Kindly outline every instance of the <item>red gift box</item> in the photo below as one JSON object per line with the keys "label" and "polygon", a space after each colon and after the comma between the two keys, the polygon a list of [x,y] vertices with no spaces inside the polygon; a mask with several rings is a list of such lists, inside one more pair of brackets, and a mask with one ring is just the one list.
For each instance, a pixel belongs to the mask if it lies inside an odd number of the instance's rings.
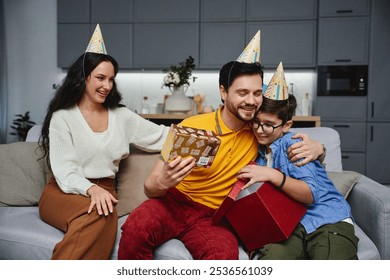
{"label": "red gift box", "polygon": [[214,215],[213,220],[214,223],[219,223],[222,219],[226,218],[233,228],[247,250],[253,250],[261,247],[266,244],[279,242],[288,239],[294,229],[306,212],[306,207],[302,204],[289,197],[268,182],[254,184],[243,190],[240,189],[246,184],[247,180],[238,180],[233,186],[230,192]]}

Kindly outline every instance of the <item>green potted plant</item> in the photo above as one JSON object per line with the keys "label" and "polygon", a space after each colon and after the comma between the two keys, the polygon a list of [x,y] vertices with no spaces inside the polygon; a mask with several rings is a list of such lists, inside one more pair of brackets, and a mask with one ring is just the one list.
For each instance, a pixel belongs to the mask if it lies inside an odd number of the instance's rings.
{"label": "green potted plant", "polygon": [[16,117],[13,121],[12,125],[10,127],[15,131],[10,133],[12,135],[17,135],[19,141],[25,141],[27,136],[28,131],[35,125],[35,122],[30,120],[29,110],[24,115],[22,114],[17,114],[15,115]]}

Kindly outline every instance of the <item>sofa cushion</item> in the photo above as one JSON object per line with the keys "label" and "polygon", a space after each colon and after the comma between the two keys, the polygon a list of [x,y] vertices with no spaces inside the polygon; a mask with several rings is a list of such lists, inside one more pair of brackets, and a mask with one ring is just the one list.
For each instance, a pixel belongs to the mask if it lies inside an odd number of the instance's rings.
{"label": "sofa cushion", "polygon": [[131,154],[120,162],[119,170],[117,175],[118,183],[117,187],[118,201],[116,207],[119,217],[128,214],[144,201],[148,198],[144,193],[144,182],[151,172],[153,167],[159,158],[159,153],[149,153],[134,149],[131,149]]}
{"label": "sofa cushion", "polygon": [[330,179],[339,191],[343,194],[346,199],[353,187],[357,182],[361,175],[359,173],[352,171],[347,171],[337,172],[327,171],[328,175]]}
{"label": "sofa cushion", "polygon": [[309,127],[307,128],[291,128],[290,131],[294,133],[304,133],[308,135],[312,139],[320,142],[325,145],[326,149],[327,149],[326,156],[324,161],[325,165],[327,171],[335,171],[339,172],[343,170],[342,167],[341,153],[340,142],[340,138],[339,134],[335,129],[327,127]]}
{"label": "sofa cushion", "polygon": [[17,143],[5,144],[0,145],[0,158],[5,161],[0,166],[0,206],[20,206],[37,205],[46,180],[44,159],[37,160],[41,157],[41,152],[36,142],[15,142]]}

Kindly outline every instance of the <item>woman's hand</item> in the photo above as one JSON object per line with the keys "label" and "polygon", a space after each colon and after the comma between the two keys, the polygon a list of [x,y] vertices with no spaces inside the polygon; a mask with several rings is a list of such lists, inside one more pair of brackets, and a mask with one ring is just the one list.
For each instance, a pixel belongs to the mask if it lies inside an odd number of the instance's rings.
{"label": "woman's hand", "polygon": [[112,194],[97,185],[93,185],[87,190],[87,194],[89,195],[91,199],[91,203],[88,210],[88,213],[91,213],[94,207],[96,206],[97,212],[100,215],[104,214],[106,216],[114,211],[114,203],[115,205],[118,201]]}
{"label": "woman's hand", "polygon": [[[323,153],[324,155],[324,150],[323,146],[320,142],[310,139],[308,135],[302,133],[298,133],[291,137],[294,139],[301,138],[302,141],[295,143],[288,148],[288,157],[290,161],[295,163],[296,166],[301,166],[318,159]],[[304,159],[302,161],[296,162],[300,159]]]}

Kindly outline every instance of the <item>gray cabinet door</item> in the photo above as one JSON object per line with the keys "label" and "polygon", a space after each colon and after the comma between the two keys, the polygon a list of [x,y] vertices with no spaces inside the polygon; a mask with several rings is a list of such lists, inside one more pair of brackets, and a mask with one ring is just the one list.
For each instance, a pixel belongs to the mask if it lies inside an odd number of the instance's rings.
{"label": "gray cabinet door", "polygon": [[[119,65],[120,69],[127,68],[132,68],[132,32],[132,24],[105,24],[100,24],[102,33],[108,54],[114,57],[117,61]],[[91,28],[95,28],[94,24]]]}
{"label": "gray cabinet door", "polygon": [[137,22],[190,22],[199,21],[199,0],[171,0],[167,1],[157,0],[134,0],[134,21]]}
{"label": "gray cabinet door", "polygon": [[57,0],[57,23],[90,23],[90,0]]}
{"label": "gray cabinet door", "polygon": [[389,56],[390,44],[390,18],[389,14],[390,10],[390,1],[386,0],[375,0],[372,7],[371,26],[370,59],[368,81],[368,121],[390,121],[390,91],[389,84],[390,62]]}
{"label": "gray cabinet door", "polygon": [[321,120],[330,121],[359,121],[363,122],[366,121],[366,112],[367,97],[338,97],[322,96],[318,96],[316,102],[315,110],[314,114],[320,116]]}
{"label": "gray cabinet door", "polygon": [[341,151],[346,152],[366,152],[366,122],[342,122],[344,121],[336,122],[332,122],[322,121],[320,126],[329,127],[334,129],[339,133],[341,142]]}
{"label": "gray cabinet door", "polygon": [[352,152],[342,152],[342,162],[343,170],[350,170],[364,174],[366,173],[366,153]]}
{"label": "gray cabinet door", "polygon": [[369,21],[369,17],[351,17],[349,18],[320,18],[319,23],[318,59],[318,65],[340,65],[353,64],[357,65],[361,64],[365,65],[368,64]]}
{"label": "gray cabinet door", "polygon": [[245,21],[245,0],[201,0],[200,20],[203,22],[216,22],[221,21],[230,22],[241,21]]}
{"label": "gray cabinet door", "polygon": [[271,69],[276,68],[278,64],[282,61],[284,67],[309,68],[316,67],[316,21],[282,21],[278,22],[274,21],[270,21],[266,22],[251,22],[247,23],[247,43],[260,28],[261,34],[261,62],[263,66],[270,67]]}
{"label": "gray cabinet door", "polygon": [[199,41],[199,23],[159,23],[137,24],[134,24],[134,41],[133,64],[135,69],[144,69],[144,68],[161,70],[161,69],[185,60],[189,56],[194,57],[196,66],[198,65]]}
{"label": "gray cabinet door", "polygon": [[221,68],[226,63],[233,60],[236,60],[241,53],[245,46],[245,23],[201,23],[200,46],[200,60],[199,67],[204,69],[211,68]]}
{"label": "gray cabinet door", "polygon": [[90,31],[91,29],[90,24],[57,24],[57,63],[59,67],[64,68],[68,68],[80,55],[84,53],[86,49],[92,33]]}
{"label": "gray cabinet door", "polygon": [[374,180],[384,184],[390,184],[390,151],[389,147],[390,131],[390,123],[368,123],[367,132],[367,152],[366,156],[367,160],[366,169],[366,175]]}
{"label": "gray cabinet door", "polygon": [[370,0],[339,0],[335,1],[329,0],[319,0],[319,15],[322,17],[329,16],[333,17],[338,16],[342,17],[349,16],[369,15],[370,7]]}
{"label": "gray cabinet door", "polygon": [[292,1],[278,0],[267,1],[251,0],[247,0],[247,20],[271,20],[273,19],[278,20],[289,19],[293,20],[300,19],[316,19],[317,15],[317,0],[296,0]]}
{"label": "gray cabinet door", "polygon": [[117,0],[113,1],[101,0],[91,0],[91,23],[130,23],[132,20],[133,11],[132,13],[133,0]]}

